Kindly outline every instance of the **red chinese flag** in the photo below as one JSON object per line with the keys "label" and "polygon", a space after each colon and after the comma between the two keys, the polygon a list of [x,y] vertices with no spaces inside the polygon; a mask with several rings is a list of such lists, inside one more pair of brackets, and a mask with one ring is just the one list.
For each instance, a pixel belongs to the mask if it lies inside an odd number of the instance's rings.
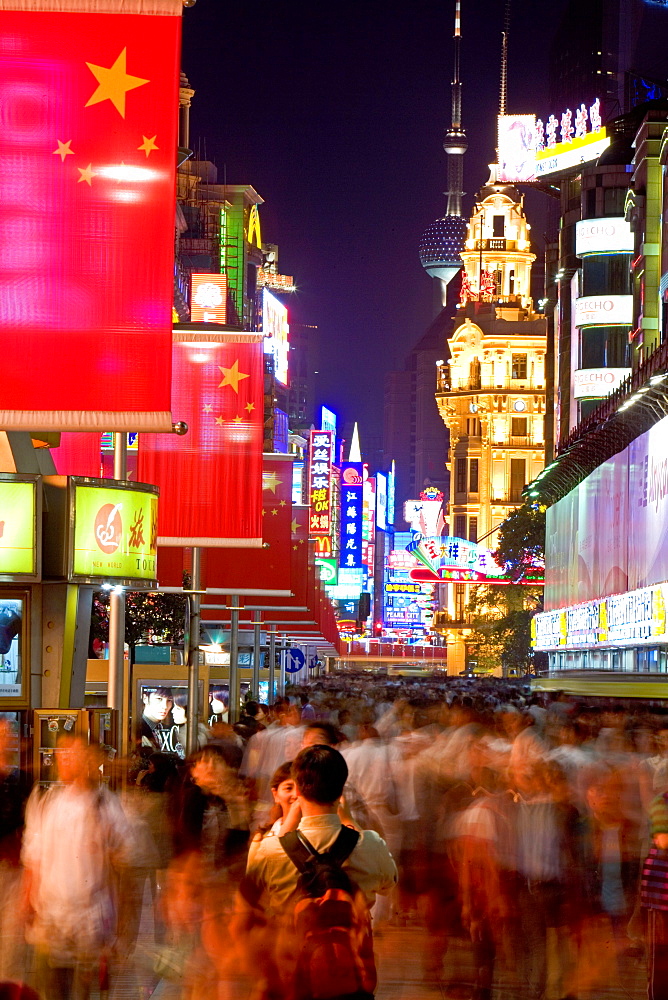
{"label": "red chinese flag", "polygon": [[292,486],[292,462],[287,456],[275,455],[264,455],[262,477],[262,530],[263,548],[240,553],[233,550],[215,549],[207,552],[204,564],[204,580],[206,587],[232,589],[236,587],[269,590],[291,590],[290,559],[292,508],[291,496]]}
{"label": "red chinese flag", "polygon": [[262,535],[263,353],[262,336],[257,334],[211,335],[174,332],[172,367],[173,373],[172,408],[175,418],[188,424],[188,434],[139,434],[138,480],[158,484],[160,488],[158,544],[166,546],[262,547]]}
{"label": "red chinese flag", "polygon": [[171,325],[181,0],[0,0],[0,107],[2,111],[2,148],[0,167],[0,340],[4,370],[0,390],[0,424],[4,429],[165,430],[171,428],[170,399]]}
{"label": "red chinese flag", "polygon": [[59,475],[76,475],[97,478],[101,477],[101,438],[100,433],[62,433],[59,446],[52,449],[52,455]]}

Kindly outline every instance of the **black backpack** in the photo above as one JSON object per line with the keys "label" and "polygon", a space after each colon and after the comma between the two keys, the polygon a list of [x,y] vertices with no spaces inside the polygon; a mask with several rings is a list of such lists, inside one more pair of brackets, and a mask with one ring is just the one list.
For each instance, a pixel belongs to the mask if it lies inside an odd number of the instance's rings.
{"label": "black backpack", "polygon": [[328,851],[319,853],[299,830],[279,838],[280,844],[299,872],[298,887],[299,896],[294,909],[294,929],[300,948],[296,966],[294,1000],[342,1000],[346,998],[372,998],[377,979],[374,958],[369,911],[362,893],[342,867],[359,840],[360,833],[343,825],[337,838]]}

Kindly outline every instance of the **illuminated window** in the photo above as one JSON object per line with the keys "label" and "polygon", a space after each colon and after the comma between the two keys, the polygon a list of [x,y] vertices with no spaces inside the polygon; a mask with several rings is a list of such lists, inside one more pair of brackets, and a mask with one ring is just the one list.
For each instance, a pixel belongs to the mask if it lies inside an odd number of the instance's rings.
{"label": "illuminated window", "polygon": [[521,502],[522,498],[522,491],[526,483],[526,463],[524,459],[510,459],[510,502]]}
{"label": "illuminated window", "polygon": [[469,493],[478,493],[479,489],[479,459],[471,459],[469,463]]}
{"label": "illuminated window", "polygon": [[456,493],[466,493],[466,458],[456,458]]}
{"label": "illuminated window", "polygon": [[514,379],[527,379],[527,354],[512,354],[511,377]]}

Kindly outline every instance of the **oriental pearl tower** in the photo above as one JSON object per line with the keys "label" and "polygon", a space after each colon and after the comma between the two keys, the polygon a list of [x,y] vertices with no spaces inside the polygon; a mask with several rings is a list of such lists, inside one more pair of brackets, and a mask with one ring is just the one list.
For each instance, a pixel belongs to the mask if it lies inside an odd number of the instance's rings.
{"label": "oriental pearl tower", "polygon": [[447,200],[445,216],[434,221],[422,235],[419,247],[420,260],[427,273],[439,281],[441,306],[445,305],[448,284],[463,265],[460,256],[466,236],[467,222],[462,215],[463,158],[467,148],[466,134],[462,126],[460,66],[461,24],[461,0],[455,0],[454,57],[454,72],[451,87],[452,102],[451,125],[444,137],[443,147],[447,155],[448,170],[447,175],[448,181]]}

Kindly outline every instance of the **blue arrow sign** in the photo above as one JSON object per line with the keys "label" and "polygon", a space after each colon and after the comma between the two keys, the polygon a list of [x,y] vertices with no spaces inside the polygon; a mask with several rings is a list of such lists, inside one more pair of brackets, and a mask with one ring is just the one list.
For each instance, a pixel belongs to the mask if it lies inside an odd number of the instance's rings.
{"label": "blue arrow sign", "polygon": [[304,667],[305,663],[305,656],[303,651],[297,647],[291,647],[286,650],[285,670],[289,673],[296,673]]}

